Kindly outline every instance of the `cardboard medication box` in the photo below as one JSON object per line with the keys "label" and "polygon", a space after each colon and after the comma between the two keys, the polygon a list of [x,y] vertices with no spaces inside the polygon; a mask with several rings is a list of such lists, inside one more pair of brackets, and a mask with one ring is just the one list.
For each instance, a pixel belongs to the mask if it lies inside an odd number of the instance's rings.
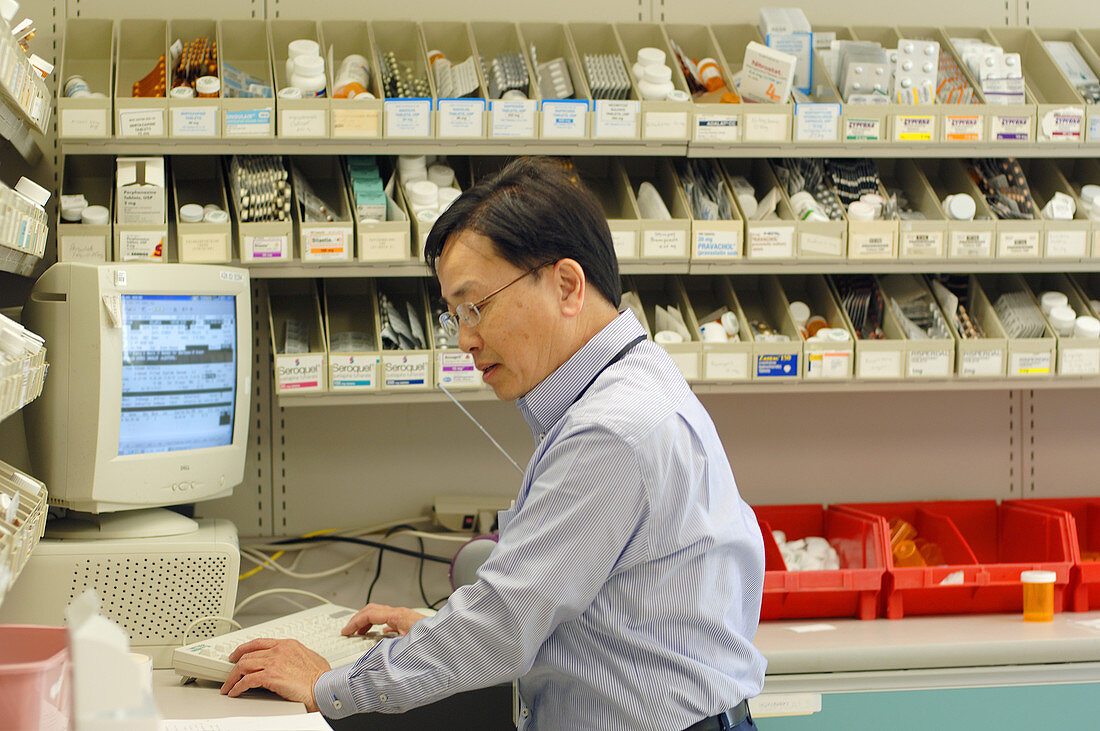
{"label": "cardboard medication box", "polygon": [[166,178],[164,157],[121,157],[116,159],[115,228],[115,259],[119,261],[143,261],[164,262],[167,257]]}

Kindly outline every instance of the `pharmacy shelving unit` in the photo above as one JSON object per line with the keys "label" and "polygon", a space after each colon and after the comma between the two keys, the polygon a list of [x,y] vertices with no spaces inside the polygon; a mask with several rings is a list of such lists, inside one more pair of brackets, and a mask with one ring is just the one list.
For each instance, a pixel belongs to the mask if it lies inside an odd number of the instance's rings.
{"label": "pharmacy shelving unit", "polygon": [[[742,493],[751,504],[823,503],[894,499],[1009,498],[1096,494],[1095,479],[1090,465],[1100,404],[1100,378],[1014,378],[865,381],[853,378],[836,381],[693,383],[727,447]],[[440,391],[276,395],[266,285],[286,280],[428,278],[424,264],[411,259],[392,263],[250,265],[254,291],[253,417],[247,481],[229,499],[195,506],[200,517],[232,517],[243,536],[282,536],[363,522],[348,506],[370,501],[373,522],[417,512],[439,492],[514,494],[515,474]],[[1022,631],[1015,616],[915,619],[892,622],[831,621],[836,630],[795,632],[796,623],[766,624],[757,640],[772,662],[764,696],[753,715],[812,712],[814,699],[828,712],[834,698],[844,701],[849,727],[877,728],[872,716],[902,701],[938,708],[956,687],[979,708],[1014,707],[1014,687],[1047,683],[1046,707],[1073,706],[1100,676],[1100,651],[1083,621],[1098,617],[1061,615],[1050,633]],[[920,142],[890,139],[897,120],[881,116],[880,139],[860,142],[800,138],[792,120],[783,139],[755,140],[739,110],[695,107],[652,109],[623,105],[616,112],[639,115],[636,139],[596,138],[590,105],[581,138],[553,138],[540,134],[520,140],[490,137],[490,119],[483,139],[386,136],[384,105],[357,110],[346,104],[327,107],[329,134],[291,138],[279,134],[277,108],[269,134],[246,138],[119,137],[113,134],[114,102],[59,100],[60,158],[66,161],[135,154],[194,155],[271,154],[287,155],[430,154],[485,156],[556,154],[578,157],[728,158],[734,164],[796,156],[937,159],[1006,156],[1087,161],[1100,155],[1100,139],[1089,125],[1076,142],[1012,141],[948,141],[946,116],[936,119],[935,134]],[[624,275],[780,275],[920,273],[1075,273],[1086,277],[1100,271],[1100,257],[1075,260],[759,261],[743,256],[719,263],[623,261]],[[855,3],[833,21],[927,24],[929,11],[960,27],[1038,23],[1040,8],[1012,0],[962,8],[948,1],[898,10],[877,2]],[[662,18],[640,15],[635,3],[592,11],[585,3],[566,4],[562,15],[597,21],[668,20],[679,44],[695,43],[701,18],[719,24],[712,2],[676,0],[661,5]],[[453,393],[517,459],[529,453],[530,440],[510,405],[497,404],[489,390],[473,389]],[[274,20],[324,17],[321,33],[346,24],[337,43],[370,35],[368,23],[339,23],[347,11],[334,2],[268,0],[266,14]],[[526,9],[510,4],[506,13],[546,47],[568,48],[570,41]],[[78,55],[82,64],[99,64],[98,78],[111,83],[114,36],[101,34]],[[732,116],[737,139],[715,142],[693,128],[699,117]],[[252,2],[212,3],[208,16],[243,23],[262,14]],[[678,140],[643,137],[647,114],[668,127],[687,119],[688,133]],[[763,719],[766,729],[817,728],[815,715]],[[584,43],[599,53],[614,39],[602,22],[584,30]],[[713,43],[727,77],[742,60],[717,37]],[[459,10],[430,1],[418,9],[419,18],[453,18]],[[1074,4],[1081,28],[1100,27],[1094,3]],[[952,707],[952,720],[980,728],[980,710]],[[881,37],[890,30],[839,26],[843,38]],[[72,28],[90,24],[86,13],[55,3]],[[751,23],[757,7],[727,9],[730,23]],[[119,17],[150,14],[121,0],[110,6]],[[333,583],[324,588],[354,604],[355,588]],[[860,118],[863,111],[841,105],[842,125]],[[796,118],[791,109],[747,111]],[[59,26],[56,46],[70,48],[69,37]],[[314,116],[322,107],[287,110]],[[345,134],[354,121],[359,136]],[[920,646],[906,637],[931,639]]]}

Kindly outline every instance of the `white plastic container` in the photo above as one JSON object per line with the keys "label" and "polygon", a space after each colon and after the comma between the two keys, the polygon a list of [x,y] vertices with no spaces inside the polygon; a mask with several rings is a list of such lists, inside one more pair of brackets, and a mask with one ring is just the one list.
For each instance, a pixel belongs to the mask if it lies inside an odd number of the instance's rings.
{"label": "white plastic container", "polygon": [[674,89],[671,79],[671,69],[663,65],[646,66],[642,79],[638,83],[639,92],[644,100],[665,100]]}
{"label": "white plastic container", "polygon": [[300,56],[295,59],[293,73],[290,77],[290,85],[301,90],[303,98],[322,97],[326,96],[327,80],[326,82],[324,60],[319,56]]}
{"label": "white plastic container", "polygon": [[1066,307],[1068,304],[1068,298],[1063,292],[1057,291],[1048,291],[1041,294],[1040,299],[1040,303],[1041,309],[1044,314],[1049,316],[1052,310],[1057,307]]}
{"label": "white plastic container", "polygon": [[1097,318],[1086,316],[1077,317],[1074,324],[1073,336],[1079,338],[1089,338],[1096,339],[1100,338],[1100,322]]}
{"label": "white plastic container", "polygon": [[1075,323],[1077,316],[1074,310],[1067,306],[1056,306],[1049,313],[1048,318],[1052,327],[1060,337],[1072,337],[1074,333]]}
{"label": "white plastic container", "polygon": [[288,43],[288,58],[286,64],[286,73],[288,80],[294,72],[297,57],[302,56],[315,56],[320,57],[320,47],[317,42],[309,39],[298,39]]}

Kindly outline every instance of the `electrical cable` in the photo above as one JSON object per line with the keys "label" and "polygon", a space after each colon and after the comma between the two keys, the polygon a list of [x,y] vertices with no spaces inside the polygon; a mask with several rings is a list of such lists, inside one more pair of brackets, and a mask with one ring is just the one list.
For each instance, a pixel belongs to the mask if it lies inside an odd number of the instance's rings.
{"label": "electrical cable", "polygon": [[418,552],[389,545],[382,543],[361,538],[355,538],[347,536],[327,535],[321,536],[293,538],[275,542],[274,544],[286,548],[296,547],[301,543],[340,542],[369,546],[416,558],[422,557],[426,560],[450,565],[452,559],[422,552]]}
{"label": "electrical cable", "polygon": [[291,588],[274,588],[257,592],[247,597],[237,604],[233,612],[234,617],[247,605],[257,599],[265,596],[286,593],[302,595],[315,599],[324,604],[331,604],[330,600],[315,593],[299,589]]}

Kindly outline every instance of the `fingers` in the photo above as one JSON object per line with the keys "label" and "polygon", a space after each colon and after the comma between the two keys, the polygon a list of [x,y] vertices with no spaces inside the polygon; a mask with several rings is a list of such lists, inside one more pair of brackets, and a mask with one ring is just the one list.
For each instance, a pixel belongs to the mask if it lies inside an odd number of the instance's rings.
{"label": "fingers", "polygon": [[341,632],[346,636],[357,634],[366,634],[374,625],[387,623],[394,610],[393,607],[373,603],[367,605],[353,615]]}
{"label": "fingers", "polygon": [[259,671],[249,673],[240,678],[227,692],[223,691],[223,694],[227,694],[230,697],[237,697],[246,691],[251,689],[263,687],[268,687],[266,683],[266,671]]}
{"label": "fingers", "polygon": [[265,650],[270,649],[281,641],[270,638],[258,638],[247,642],[236,648],[228,657],[229,662],[236,662],[245,654],[259,650]]}

